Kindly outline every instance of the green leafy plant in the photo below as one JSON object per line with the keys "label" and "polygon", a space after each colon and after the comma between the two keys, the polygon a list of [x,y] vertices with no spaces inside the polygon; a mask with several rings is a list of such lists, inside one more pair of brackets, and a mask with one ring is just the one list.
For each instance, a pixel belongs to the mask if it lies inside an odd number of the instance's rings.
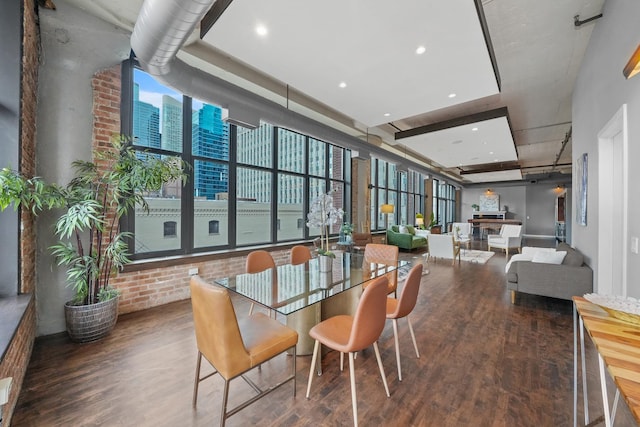
{"label": "green leafy plant", "polygon": [[472,204],[471,206],[473,210],[478,211],[479,209],[479,205],[477,204]]}
{"label": "green leafy plant", "polygon": [[431,212],[429,219],[429,224],[428,222],[427,228],[430,229],[439,224],[439,220],[435,218],[434,212]]}
{"label": "green leafy plant", "polygon": [[346,222],[342,224],[341,228],[341,232],[345,235],[351,235],[353,231],[354,227],[354,225],[350,223]]}
{"label": "green leafy plant", "polygon": [[58,266],[66,266],[68,286],[74,288],[75,296],[73,302],[79,305],[91,304],[116,297],[120,293],[109,285],[110,276],[129,262],[127,240],[132,234],[120,231],[120,218],[138,205],[147,213],[150,209],[144,197],[147,193],[159,191],[164,183],[185,178],[183,162],[176,158],[165,158],[134,150],[129,139],[122,136],[113,137],[111,150],[94,151],[94,161],[77,160],[71,164],[76,174],[66,187],[46,183],[39,177],[27,177],[8,168],[0,170],[0,211],[13,204],[15,210],[22,206],[36,215],[42,210],[60,208],[64,209],[55,226],[55,234],[60,240],[50,248],[57,261]]}

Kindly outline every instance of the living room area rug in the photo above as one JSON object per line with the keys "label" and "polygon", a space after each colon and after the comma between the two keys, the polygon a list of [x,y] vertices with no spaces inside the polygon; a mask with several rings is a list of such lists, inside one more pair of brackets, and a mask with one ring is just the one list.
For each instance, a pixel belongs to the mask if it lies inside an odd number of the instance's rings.
{"label": "living room area rug", "polygon": [[460,260],[480,264],[485,264],[495,253],[491,251],[487,251],[473,250],[462,249]]}

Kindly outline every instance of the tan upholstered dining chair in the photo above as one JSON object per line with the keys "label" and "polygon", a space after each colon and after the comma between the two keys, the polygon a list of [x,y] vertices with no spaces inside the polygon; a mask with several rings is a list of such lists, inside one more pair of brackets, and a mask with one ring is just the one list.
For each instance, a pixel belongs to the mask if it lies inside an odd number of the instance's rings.
{"label": "tan upholstered dining chair", "polygon": [[372,281],[363,293],[354,316],[344,315],[338,315],[325,320],[315,326],[310,330],[309,334],[315,341],[307,388],[306,399],[309,397],[315,367],[321,344],[342,353],[348,353],[349,359],[350,378],[354,424],[358,426],[357,400],[355,384],[354,361],[355,353],[373,345],[380,372],[387,397],[390,395],[377,343],[379,337],[384,328],[385,320],[385,310],[388,282],[387,277],[383,276]]}
{"label": "tan upholstered dining chair", "polygon": [[[196,339],[198,351],[192,405],[196,407],[199,383],[218,372],[224,380],[220,426],[224,426],[226,419],[287,382],[293,381],[293,391],[295,397],[296,385],[295,377],[296,371],[296,348],[298,333],[262,313],[256,313],[238,322],[228,290],[210,285],[197,275],[191,277],[190,288]],[[288,350],[294,355],[291,359],[293,366],[291,374],[275,386],[262,390],[252,381],[244,376],[246,372]],[[230,381],[238,376],[242,377],[258,394],[228,412],[227,405]],[[216,371],[201,378],[200,372],[203,355]]]}
{"label": "tan upholstered dining chair", "polygon": [[396,355],[397,362],[398,376],[399,381],[402,381],[401,365],[400,356],[398,330],[398,319],[406,317],[417,358],[420,358],[414,332],[408,316],[413,310],[417,301],[417,297],[420,285],[423,268],[423,264],[421,263],[413,266],[407,276],[398,299],[394,298],[387,298],[386,314],[386,318],[392,320],[393,326]]}
{"label": "tan upholstered dining chair", "polygon": [[[266,270],[272,268],[276,268],[275,262],[269,252],[262,250],[257,250],[249,253],[246,260],[245,269],[246,273],[258,273]],[[250,316],[253,312],[254,304],[252,301],[249,311]]]}
{"label": "tan upholstered dining chair", "polygon": [[301,264],[309,261],[312,257],[310,249],[308,247],[301,245],[297,245],[291,248],[290,255],[290,263],[294,265]]}
{"label": "tan upholstered dining chair", "polygon": [[[392,267],[395,269],[387,273],[386,276],[388,280],[388,293],[395,293],[397,288],[397,271],[399,252],[399,247],[392,245],[370,243],[365,246],[364,257],[364,263],[363,268],[371,268],[378,269],[386,267]],[[364,283],[363,288],[367,287],[369,283]]]}

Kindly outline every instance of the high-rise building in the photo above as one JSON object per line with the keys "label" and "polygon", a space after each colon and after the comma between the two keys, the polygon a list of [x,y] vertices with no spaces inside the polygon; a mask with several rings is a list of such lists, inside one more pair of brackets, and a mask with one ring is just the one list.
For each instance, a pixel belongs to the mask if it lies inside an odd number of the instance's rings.
{"label": "high-rise building", "polygon": [[135,113],[133,116],[133,137],[136,138],[136,145],[154,148],[160,148],[159,115],[159,109],[151,104],[139,100],[139,86],[136,82],[134,85],[134,93],[133,108]]}
{"label": "high-rise building", "polygon": [[161,147],[162,149],[175,152],[182,152],[182,136],[183,130],[182,103],[179,101],[168,95],[162,95],[162,124]]}
{"label": "high-rise building", "polygon": [[214,162],[209,160],[229,160],[229,125],[222,120],[222,110],[218,107],[204,103],[201,108],[192,112],[192,152],[194,156],[203,157],[207,159],[195,159],[194,164],[194,193],[196,197],[203,197],[207,199],[215,199],[217,194],[228,192],[228,168],[226,164]]}

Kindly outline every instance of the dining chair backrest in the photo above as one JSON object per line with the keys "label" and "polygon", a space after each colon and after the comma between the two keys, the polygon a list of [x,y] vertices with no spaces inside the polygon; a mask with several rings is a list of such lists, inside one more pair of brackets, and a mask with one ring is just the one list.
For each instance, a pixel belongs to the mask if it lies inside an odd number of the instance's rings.
{"label": "dining chair backrest", "polygon": [[364,259],[365,267],[369,264],[375,264],[374,268],[378,268],[380,266],[388,266],[397,268],[386,274],[388,281],[389,292],[395,291],[397,284],[397,271],[399,252],[399,248],[394,245],[378,244],[374,243],[370,243],[365,246]]}
{"label": "dining chair backrest", "polygon": [[246,273],[256,273],[261,272],[270,268],[276,268],[275,263],[270,253],[264,250],[257,250],[249,253],[246,260]]}
{"label": "dining chair backrest", "polygon": [[423,264],[420,263],[413,266],[407,276],[401,291],[394,313],[389,313],[386,317],[393,318],[402,318],[407,316],[414,308],[417,301],[417,297],[421,281],[423,269]]}
{"label": "dining chair backrest", "polygon": [[372,238],[371,233],[365,233],[353,232],[352,235],[352,241],[355,246],[364,246],[367,244],[372,243]]}
{"label": "dining chair backrest", "polygon": [[388,291],[388,281],[385,275],[373,280],[363,292],[357,307],[347,347],[352,351],[359,351],[372,345],[380,336],[384,328],[386,317],[386,303]]}
{"label": "dining chair backrest", "polygon": [[294,265],[300,264],[304,263],[308,261],[312,258],[310,249],[308,247],[301,245],[297,245],[291,248],[290,255],[290,263]]}
{"label": "dining chair backrest", "polygon": [[439,235],[429,234],[428,239],[429,252],[431,257],[452,259],[456,256],[454,237],[451,235]]}
{"label": "dining chair backrest", "polygon": [[198,350],[216,369],[224,377],[229,379],[246,370],[251,366],[248,353],[244,345],[237,319],[229,293],[226,289],[210,285],[201,278],[196,275],[191,277],[190,284],[195,333]]}
{"label": "dining chair backrest", "polygon": [[457,228],[460,236],[467,236],[471,234],[471,223],[466,222],[468,223],[451,223],[450,228],[450,233],[455,234]]}

